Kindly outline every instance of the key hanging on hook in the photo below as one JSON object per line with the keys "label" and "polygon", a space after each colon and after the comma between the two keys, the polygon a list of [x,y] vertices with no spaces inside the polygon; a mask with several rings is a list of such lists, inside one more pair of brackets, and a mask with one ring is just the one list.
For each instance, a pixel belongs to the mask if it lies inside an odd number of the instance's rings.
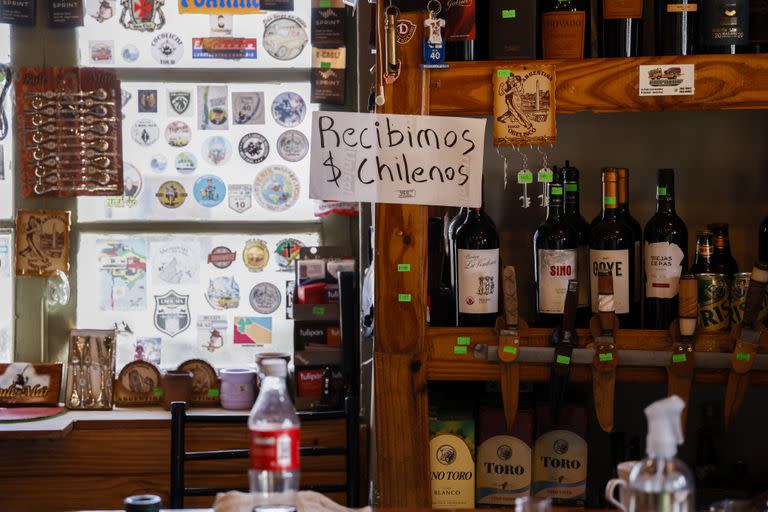
{"label": "key hanging on hook", "polygon": [[537,173],[537,181],[542,184],[542,193],[538,196],[539,200],[539,206],[546,207],[549,205],[549,189],[548,184],[552,183],[554,178],[553,170],[548,165],[548,154],[542,150],[541,146],[537,146],[537,152],[542,155],[542,166]]}
{"label": "key hanging on hook", "polygon": [[385,9],[384,29],[386,38],[385,44],[384,63],[384,71],[383,76],[385,84],[392,84],[399,78],[401,62],[397,57],[396,30],[397,18],[399,16],[400,10],[390,2]]}
{"label": "key hanging on hook", "polygon": [[521,154],[523,161],[521,170],[517,174],[517,183],[523,185],[523,195],[519,196],[521,203],[521,207],[528,209],[531,205],[531,200],[528,195],[527,188],[528,185],[533,183],[533,174],[528,168],[528,157],[519,146],[514,146],[515,150]]}

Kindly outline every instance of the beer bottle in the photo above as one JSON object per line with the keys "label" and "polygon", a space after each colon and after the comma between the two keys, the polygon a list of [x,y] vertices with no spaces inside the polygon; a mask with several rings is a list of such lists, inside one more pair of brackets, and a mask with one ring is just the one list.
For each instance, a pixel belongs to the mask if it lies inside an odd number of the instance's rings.
{"label": "beer bottle", "polygon": [[724,274],[730,279],[738,272],[738,266],[735,259],[731,253],[728,234],[728,223],[711,223],[706,226],[713,232],[714,245],[713,262],[713,272]]}
{"label": "beer bottle", "polygon": [[713,233],[709,230],[698,230],[696,236],[696,253],[694,263],[690,269],[690,273],[695,274],[710,273],[714,272],[713,261],[713,254],[714,250],[713,245]]}

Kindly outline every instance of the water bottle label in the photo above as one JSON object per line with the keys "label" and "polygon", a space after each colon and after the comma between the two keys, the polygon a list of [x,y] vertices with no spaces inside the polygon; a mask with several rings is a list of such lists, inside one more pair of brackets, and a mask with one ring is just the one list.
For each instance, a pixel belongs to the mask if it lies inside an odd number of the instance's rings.
{"label": "water bottle label", "polygon": [[299,470],[299,427],[271,430],[250,430],[250,467],[255,470],[286,471]]}

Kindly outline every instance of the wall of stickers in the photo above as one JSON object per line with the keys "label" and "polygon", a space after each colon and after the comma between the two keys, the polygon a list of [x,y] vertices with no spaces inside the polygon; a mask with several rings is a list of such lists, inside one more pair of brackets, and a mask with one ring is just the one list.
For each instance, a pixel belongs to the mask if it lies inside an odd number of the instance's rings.
{"label": "wall of stickers", "polygon": [[308,198],[310,113],[318,107],[309,103],[309,84],[305,82],[258,84],[135,83],[123,81],[123,147],[125,192],[122,197],[83,197],[78,202],[79,220],[84,221],[144,219],[167,221],[172,210],[174,220],[271,221],[314,221],[313,202]]}
{"label": "wall of stickers", "polygon": [[280,235],[173,235],[169,234],[117,235],[90,233],[82,235],[77,257],[77,287],[87,293],[78,293],[77,324],[100,329],[118,326],[122,332],[117,344],[118,370],[125,364],[136,359],[149,360],[164,367],[173,367],[190,358],[202,358],[219,367],[253,364],[255,353],[270,351],[293,352],[292,293],[295,263],[300,247],[316,245],[319,241],[319,233],[300,232]]}
{"label": "wall of stickers", "polygon": [[13,268],[13,258],[14,250],[12,233],[3,229],[0,233],[0,362],[12,361],[13,352],[13,337],[15,317],[13,314],[13,293],[14,289],[13,282],[14,275]]}

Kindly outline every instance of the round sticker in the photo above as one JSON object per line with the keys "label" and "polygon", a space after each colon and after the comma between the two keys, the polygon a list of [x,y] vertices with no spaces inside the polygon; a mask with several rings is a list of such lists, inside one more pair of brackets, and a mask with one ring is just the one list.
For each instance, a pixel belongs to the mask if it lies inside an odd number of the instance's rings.
{"label": "round sticker", "polygon": [[271,108],[272,114],[277,123],[284,127],[291,128],[300,124],[304,119],[306,112],[306,104],[299,94],[292,92],[283,92],[274,99]]}
{"label": "round sticker", "polygon": [[286,61],[296,58],[302,51],[308,42],[308,38],[303,21],[298,18],[280,15],[275,17],[266,19],[263,40],[263,45],[266,50],[273,58]]}
{"label": "round sticker", "polygon": [[267,157],[269,153],[269,144],[266,138],[260,134],[256,133],[249,133],[241,138],[238,148],[241,158],[248,163],[255,164],[263,162]]}
{"label": "round sticker", "polygon": [[267,245],[263,240],[251,239],[246,242],[243,252],[243,261],[245,265],[250,271],[257,272],[262,270],[267,266],[269,259],[269,253]]}
{"label": "round sticker", "polygon": [[286,270],[291,268],[298,257],[303,244],[298,240],[294,238],[288,238],[278,242],[275,252],[276,258],[276,262],[281,269]]}
{"label": "round sticker", "polygon": [[156,194],[155,194],[162,206],[172,209],[180,207],[185,201],[187,197],[186,191],[183,185],[176,181],[167,181],[160,185],[160,186]]}
{"label": "round sticker", "polygon": [[131,134],[134,141],[141,146],[150,146],[158,140],[160,131],[158,125],[152,120],[143,118],[145,119],[140,119],[135,122],[131,130]]}
{"label": "round sticker", "polygon": [[125,46],[122,50],[121,54],[123,59],[127,62],[135,62],[139,57],[139,50],[134,44],[130,44]]}
{"label": "round sticker", "polygon": [[258,313],[266,315],[273,313],[278,309],[281,303],[282,294],[278,287],[271,283],[263,282],[254,286],[250,293],[249,300],[252,308]]}
{"label": "round sticker", "polygon": [[168,163],[167,159],[164,155],[160,154],[156,154],[151,157],[150,166],[152,170],[159,173],[165,171]]}
{"label": "round sticker", "polygon": [[239,306],[240,298],[240,293],[239,286],[234,277],[219,276],[209,280],[209,284],[206,293],[206,298],[209,304],[215,309],[221,310],[228,309],[234,309]]}
{"label": "round sticker", "polygon": [[124,188],[123,197],[135,199],[139,196],[143,185],[143,181],[140,172],[135,166],[130,163],[125,162],[123,168],[123,174]]}
{"label": "round sticker", "polygon": [[230,142],[227,138],[220,136],[211,136],[204,142],[202,152],[205,159],[212,165],[223,165],[230,160],[232,153],[232,146]]}
{"label": "round sticker", "polygon": [[179,153],[175,158],[175,167],[177,171],[183,174],[188,174],[192,173],[196,170],[197,166],[197,159],[193,153],[184,151]]}
{"label": "round sticker", "polygon": [[153,39],[151,44],[152,54],[155,60],[162,65],[175,65],[181,60],[184,50],[182,39],[178,35],[171,33],[165,32],[156,35]]}
{"label": "round sticker", "polygon": [[257,202],[266,209],[273,211],[284,211],[292,207],[296,202],[298,198],[300,190],[300,185],[297,176],[289,169],[283,166],[276,165],[268,167],[260,172],[257,176],[254,183],[254,191]]}
{"label": "round sticker", "polygon": [[226,195],[226,185],[219,177],[212,175],[206,175],[197,179],[193,188],[194,197],[199,204],[207,208],[211,208],[220,204],[224,199]]}
{"label": "round sticker", "polygon": [[173,147],[183,147],[190,143],[191,135],[191,130],[188,124],[182,121],[173,121],[166,126],[165,133],[165,138],[168,144]]}
{"label": "round sticker", "polygon": [[227,247],[223,246],[218,246],[212,250],[208,256],[208,262],[217,268],[222,269],[228,268],[236,258],[236,253],[232,251]]}
{"label": "round sticker", "polygon": [[289,162],[296,162],[301,160],[309,153],[309,144],[305,135],[301,132],[297,130],[288,130],[281,134],[277,141],[277,152],[282,158]]}

